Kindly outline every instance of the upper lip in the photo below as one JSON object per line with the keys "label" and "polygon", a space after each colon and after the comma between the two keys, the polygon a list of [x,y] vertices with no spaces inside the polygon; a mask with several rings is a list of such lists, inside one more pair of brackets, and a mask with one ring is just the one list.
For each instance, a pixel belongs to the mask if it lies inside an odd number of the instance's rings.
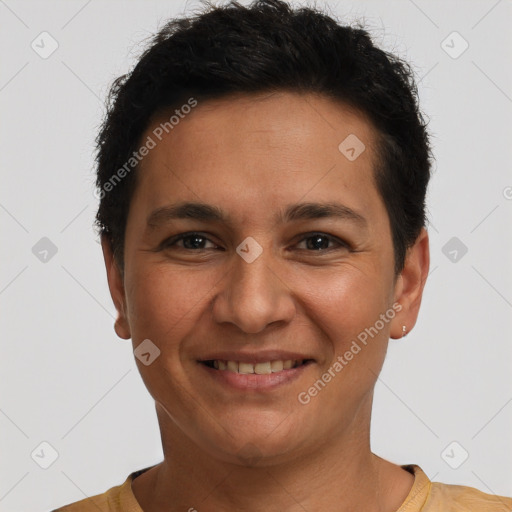
{"label": "upper lip", "polygon": [[256,352],[224,351],[213,352],[206,356],[199,358],[199,361],[207,361],[216,360],[235,361],[254,364],[259,363],[278,360],[300,360],[315,359],[309,355],[297,352],[291,352],[280,350],[261,350]]}

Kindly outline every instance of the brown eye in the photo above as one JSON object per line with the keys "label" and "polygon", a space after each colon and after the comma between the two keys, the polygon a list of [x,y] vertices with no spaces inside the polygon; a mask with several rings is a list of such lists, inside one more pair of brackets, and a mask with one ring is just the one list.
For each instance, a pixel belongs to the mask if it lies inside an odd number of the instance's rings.
{"label": "brown eye", "polygon": [[[218,247],[201,233],[184,233],[171,238],[163,242],[162,248],[166,248],[175,247],[179,249],[196,251],[205,250],[209,248],[204,246],[204,244],[210,242],[216,247]],[[183,242],[181,246],[177,245],[178,242]]]}
{"label": "brown eye", "polygon": [[[336,249],[341,247],[344,248],[348,248],[348,244],[332,236],[322,233],[316,233],[308,235],[301,240],[301,243],[306,241],[306,245],[305,249],[309,251],[324,252],[328,252]],[[332,243],[336,244],[339,247],[328,247]]]}

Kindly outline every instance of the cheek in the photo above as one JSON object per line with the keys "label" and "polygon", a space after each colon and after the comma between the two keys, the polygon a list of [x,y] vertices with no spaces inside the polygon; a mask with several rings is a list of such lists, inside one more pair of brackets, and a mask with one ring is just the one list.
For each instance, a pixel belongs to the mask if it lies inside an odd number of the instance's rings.
{"label": "cheek", "polygon": [[315,279],[318,285],[317,291],[309,294],[309,309],[305,314],[316,323],[321,332],[325,354],[329,353],[329,358],[322,362],[319,372],[327,380],[332,379],[333,383],[323,398],[333,406],[338,403],[340,394],[356,401],[372,388],[384,362],[388,341],[391,316],[382,322],[381,315],[386,313],[389,307],[387,298],[388,292],[382,282],[378,280],[376,275],[366,275],[355,269],[346,269],[336,278]]}
{"label": "cheek", "polygon": [[355,336],[361,331],[373,324],[385,310],[389,293],[377,275],[364,273],[360,268],[340,268],[321,274],[319,273],[306,281],[302,281],[298,288],[302,297],[307,298],[308,316],[315,318],[319,326],[330,330],[333,335],[329,337],[334,340]]}
{"label": "cheek", "polygon": [[[306,322],[310,328],[322,330],[335,346],[336,351],[343,349],[348,339],[357,336],[362,330],[373,325],[387,306],[387,292],[379,276],[362,268],[349,265],[341,265],[330,268],[309,268],[280,272],[279,280],[285,283],[292,300],[296,301],[297,314],[301,323]],[[223,281],[224,272],[220,269],[176,269],[154,265],[141,265],[130,273],[131,278],[127,285],[128,310],[133,339],[137,343],[146,338],[158,340],[167,346],[172,345],[173,339],[178,341],[195,326],[216,294],[224,294],[223,301],[229,296],[229,278]],[[206,321],[216,321],[207,315]]]}
{"label": "cheek", "polygon": [[193,318],[195,313],[207,299],[207,293],[212,287],[206,275],[199,277],[199,273],[191,273],[180,270],[167,268],[163,269],[155,265],[148,266],[133,273],[131,284],[127,286],[128,304],[132,333],[137,339],[141,339],[154,337],[159,343],[168,345],[174,339],[178,339]]}
{"label": "cheek", "polygon": [[180,391],[182,385],[187,382],[188,377],[180,356],[183,346],[183,341],[195,330],[197,312],[201,307],[201,301],[206,299],[205,294],[213,287],[203,280],[198,279],[198,274],[192,279],[189,273],[155,265],[141,266],[136,269],[132,268],[130,281],[126,285],[129,320],[134,351],[143,340],[148,339],[157,346],[160,352],[157,358],[147,366],[136,358],[136,363],[142,378],[149,392],[156,401],[168,404],[172,411],[175,406],[184,410],[188,407],[186,398]]}
{"label": "cheek", "polygon": [[[388,307],[384,290],[376,290],[375,280],[357,279],[357,286],[348,279],[337,286],[331,286],[329,300],[318,298],[317,303],[324,320],[319,324],[331,346],[329,351],[333,356],[319,368],[319,378],[329,383],[321,393],[322,397],[318,405],[323,401],[325,408],[334,407],[343,416],[347,410],[352,410],[374,386],[383,364],[388,344],[390,320],[383,322],[380,315],[385,313]],[[340,396],[345,401],[340,407]]]}

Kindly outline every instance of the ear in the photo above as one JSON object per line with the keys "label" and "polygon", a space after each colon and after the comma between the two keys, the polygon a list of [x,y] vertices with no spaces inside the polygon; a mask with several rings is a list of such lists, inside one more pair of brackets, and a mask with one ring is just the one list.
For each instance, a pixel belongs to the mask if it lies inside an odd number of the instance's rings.
{"label": "ear", "polygon": [[124,285],[124,280],[120,270],[115,260],[110,242],[106,236],[102,234],[101,242],[105,263],[109,288],[112,299],[117,311],[118,316],[115,322],[114,327],[116,333],[120,338],[127,339],[132,338],[126,313],[126,305]]}
{"label": "ear", "polygon": [[403,336],[403,326],[405,325],[407,334],[412,330],[416,322],[418,315],[424,288],[428,275],[430,263],[429,242],[428,232],[423,227],[413,246],[408,249],[403,270],[398,277],[396,281],[394,298],[395,302],[400,304],[401,308],[391,323],[390,337],[397,340]]}

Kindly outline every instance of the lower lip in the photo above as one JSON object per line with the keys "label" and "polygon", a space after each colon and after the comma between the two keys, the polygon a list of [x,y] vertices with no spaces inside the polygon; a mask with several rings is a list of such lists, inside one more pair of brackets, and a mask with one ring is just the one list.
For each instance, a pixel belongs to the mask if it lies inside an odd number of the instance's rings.
{"label": "lower lip", "polygon": [[284,370],[275,373],[259,375],[260,374],[243,374],[234,372],[227,370],[219,370],[210,367],[202,363],[198,363],[200,367],[207,371],[214,379],[232,388],[243,390],[272,390],[280,386],[291,382],[299,378],[314,361],[311,361],[298,367]]}

